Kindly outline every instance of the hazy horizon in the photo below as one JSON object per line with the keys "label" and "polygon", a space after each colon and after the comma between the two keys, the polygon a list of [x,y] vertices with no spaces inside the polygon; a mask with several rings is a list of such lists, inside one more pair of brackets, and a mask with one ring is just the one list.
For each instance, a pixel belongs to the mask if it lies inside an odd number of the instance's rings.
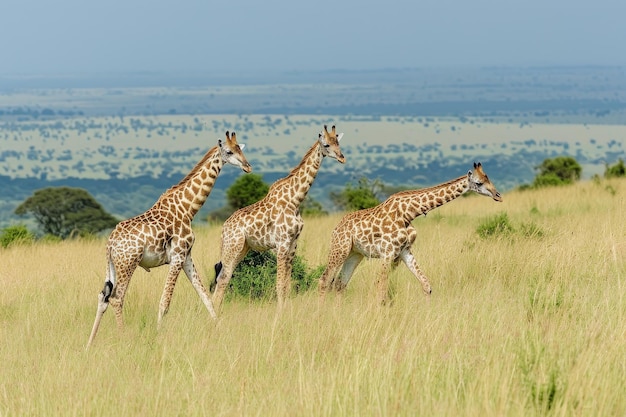
{"label": "hazy horizon", "polygon": [[83,74],[139,72],[202,72],[229,73],[346,70],[372,70],[394,68],[427,68],[549,66],[624,66],[626,62],[621,43],[626,37],[626,26],[623,21],[626,4],[615,0],[600,0],[593,2],[554,0],[503,1],[481,0],[470,3],[458,1],[423,1],[393,0],[385,5],[344,0],[322,0],[314,3],[290,4],[274,1],[260,3],[246,0],[210,4],[199,0],[182,0],[175,3],[140,0],[130,1],[84,2],[77,0],[62,0],[52,3],[36,0],[30,2],[10,0],[5,2],[0,20],[0,36],[3,40],[0,75]]}

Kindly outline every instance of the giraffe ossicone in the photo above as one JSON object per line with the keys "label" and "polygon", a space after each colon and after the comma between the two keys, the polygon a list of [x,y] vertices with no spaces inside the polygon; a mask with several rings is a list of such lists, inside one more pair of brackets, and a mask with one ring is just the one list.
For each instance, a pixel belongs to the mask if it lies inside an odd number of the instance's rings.
{"label": "giraffe ossicone", "polygon": [[222,228],[221,251],[221,260],[215,265],[216,275],[214,282],[213,303],[215,310],[219,311],[226,290],[235,268],[250,250],[275,250],[277,259],[277,268],[276,289],[279,309],[281,309],[290,291],[292,266],[297,247],[297,240],[303,228],[304,223],[299,211],[300,205],[305,198],[315,179],[323,159],[327,157],[335,159],[341,163],[345,163],[345,158],[339,146],[339,141],[344,133],[337,133],[334,124],[329,132],[326,124],[314,144],[307,152],[299,165],[292,170],[287,177],[278,180],[272,184],[267,194],[262,200],[238,210],[227,219]]}
{"label": "giraffe ossicone", "polygon": [[381,258],[382,266],[378,278],[378,298],[380,302],[385,302],[388,286],[388,274],[401,260],[419,281],[425,294],[429,295],[432,290],[426,275],[421,271],[410,249],[416,238],[417,233],[411,222],[418,216],[425,215],[431,210],[455,199],[468,191],[473,191],[501,203],[502,197],[483,170],[481,163],[474,163],[474,168],[465,175],[450,181],[432,187],[416,190],[401,191],[392,195],[375,207],[348,213],[339,222],[332,233],[327,265],[319,280],[318,290],[321,298],[333,287],[340,293],[347,286],[356,268],[364,258]]}
{"label": "giraffe ossicone", "polygon": [[134,271],[139,266],[148,271],[154,267],[169,264],[169,270],[159,306],[158,322],[159,326],[163,317],[168,311],[175,284],[182,268],[212,317],[217,318],[208,292],[202,283],[191,256],[191,252],[195,239],[191,224],[193,219],[208,197],[224,164],[232,164],[242,169],[245,173],[251,172],[252,168],[242,151],[245,145],[237,143],[236,134],[227,131],[225,142],[218,138],[218,144],[209,150],[194,168],[178,183],[163,193],[150,209],[142,214],[119,223],[110,234],[106,249],[106,276],[103,290],[99,293],[97,312],[87,346],[92,345],[102,318],[110,303],[114,310],[118,327],[123,328],[122,312],[125,294]]}

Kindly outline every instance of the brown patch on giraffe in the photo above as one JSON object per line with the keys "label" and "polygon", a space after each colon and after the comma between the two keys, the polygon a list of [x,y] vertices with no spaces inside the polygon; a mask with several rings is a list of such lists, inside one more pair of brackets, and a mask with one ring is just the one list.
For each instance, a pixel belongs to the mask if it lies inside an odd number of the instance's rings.
{"label": "brown patch on giraffe", "polygon": [[103,316],[109,305],[113,306],[118,327],[123,328],[122,312],[125,294],[135,269],[139,266],[149,269],[169,263],[169,271],[161,298],[158,319],[159,324],[169,308],[174,286],[181,270],[185,272],[212,317],[216,317],[209,295],[201,281],[191,258],[191,250],[195,239],[191,227],[191,222],[211,191],[217,176],[224,164],[229,163],[239,167],[246,172],[251,172],[251,167],[237,143],[235,133],[226,132],[226,143],[218,139],[218,145],[210,149],[186,176],[180,182],[164,192],[151,208],[144,213],[119,223],[110,235],[107,244],[106,278],[104,288],[99,295],[97,311],[87,347],[93,342]]}
{"label": "brown patch on giraffe", "polygon": [[[342,288],[346,287],[358,263],[352,260],[360,257],[379,258],[384,259],[382,271],[378,277],[380,302],[384,302],[390,264],[401,260],[421,283],[423,291],[427,295],[433,292],[428,279],[420,269],[410,249],[418,234],[411,223],[416,217],[457,198],[468,190],[490,197],[497,201],[501,201],[500,195],[484,173],[481,164],[474,164],[475,171],[442,184],[427,188],[396,193],[374,208],[354,212],[344,216],[333,230],[327,266],[319,281],[319,294],[322,298],[340,274]],[[376,231],[380,223],[384,232],[380,237]],[[388,224],[386,219],[392,219]]]}
{"label": "brown patch on giraffe", "polygon": [[261,202],[236,211],[226,221],[222,230],[221,255],[222,268],[220,278],[213,295],[214,306],[219,310],[227,285],[237,264],[245,255],[248,249],[241,241],[254,241],[266,246],[258,249],[276,249],[278,261],[276,287],[279,308],[284,304],[290,284],[290,276],[291,264],[296,251],[297,241],[303,227],[304,222],[299,212],[299,208],[314,181],[323,159],[328,156],[342,163],[346,161],[339,144],[342,134],[337,134],[334,124],[329,132],[325,124],[324,128],[311,148],[307,151],[302,160],[286,177],[278,180],[271,185],[268,193]]}

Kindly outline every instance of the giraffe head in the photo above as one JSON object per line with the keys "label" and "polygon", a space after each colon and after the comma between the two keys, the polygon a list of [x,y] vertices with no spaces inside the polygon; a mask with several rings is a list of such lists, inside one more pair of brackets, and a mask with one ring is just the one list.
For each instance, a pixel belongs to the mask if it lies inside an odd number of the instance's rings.
{"label": "giraffe head", "polygon": [[329,133],[325,124],[324,129],[319,135],[319,142],[321,146],[322,155],[326,157],[327,156],[335,159],[341,163],[345,163],[345,158],[341,151],[339,143],[344,133],[337,134],[334,124]]}
{"label": "giraffe head", "polygon": [[252,168],[242,151],[244,150],[245,144],[238,144],[236,138],[235,132],[232,132],[232,136],[227,130],[225,134],[227,140],[223,142],[218,138],[218,143],[223,161],[234,165],[240,167],[244,172],[248,173],[252,171]]}
{"label": "giraffe head", "polygon": [[502,197],[495,187],[490,181],[488,177],[484,172],[482,168],[482,164],[480,163],[474,163],[474,171],[468,171],[468,177],[469,189],[478,193],[479,194],[493,198],[493,200],[500,202],[502,201]]}

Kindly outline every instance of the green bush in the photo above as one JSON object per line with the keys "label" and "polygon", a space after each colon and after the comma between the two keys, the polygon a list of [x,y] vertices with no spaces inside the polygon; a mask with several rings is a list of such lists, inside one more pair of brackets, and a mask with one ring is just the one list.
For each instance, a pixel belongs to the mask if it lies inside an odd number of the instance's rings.
{"label": "green bush", "polygon": [[507,213],[504,212],[488,218],[479,224],[477,231],[478,235],[482,238],[501,235],[505,235],[509,234],[514,231],[514,229],[509,220]]}
{"label": "green bush", "polygon": [[504,212],[485,219],[480,223],[476,230],[476,231],[481,238],[495,237],[500,236],[521,236],[525,238],[542,238],[545,234],[542,228],[533,222],[525,223],[521,223],[516,229],[509,219],[507,213]]}
{"label": "green bush", "polygon": [[2,230],[0,234],[0,246],[5,248],[9,246],[14,244],[29,243],[33,242],[35,238],[34,234],[27,229],[25,225],[13,225],[15,226],[10,226]]}
{"label": "green bush", "polygon": [[239,176],[226,191],[226,195],[229,207],[235,210],[248,206],[264,198],[269,190],[269,185],[263,181],[262,176],[258,174],[250,174]]}
{"label": "green bush", "polygon": [[545,160],[541,164],[535,168],[540,170],[533,183],[533,187],[540,187],[570,184],[580,179],[582,171],[582,167],[578,163],[573,157],[563,156]]}
{"label": "green bush", "polygon": [[535,177],[533,184],[534,187],[547,187],[565,185],[569,183],[563,181],[560,177],[553,173],[549,173],[547,174],[539,175]]}
{"label": "green bush", "polygon": [[377,195],[379,191],[384,187],[380,180],[370,180],[365,177],[358,178],[357,184],[347,183],[343,191],[330,193],[330,199],[339,210],[354,211],[373,207],[377,205],[381,202]]}
{"label": "green bush", "polygon": [[606,178],[625,177],[626,175],[626,167],[624,164],[623,160],[620,158],[616,164],[611,166],[607,164],[605,169],[604,176]]}
{"label": "green bush", "polygon": [[[255,300],[262,299],[267,300],[276,298],[276,278],[277,268],[276,255],[271,251],[258,252],[256,251],[249,251],[245,258],[238,264],[229,283],[229,287],[226,294],[227,299],[238,298],[247,298]],[[324,267],[319,266],[310,271],[300,256],[296,256],[293,262],[293,266],[291,280],[291,288],[293,293],[302,293],[310,289],[322,274]]]}

